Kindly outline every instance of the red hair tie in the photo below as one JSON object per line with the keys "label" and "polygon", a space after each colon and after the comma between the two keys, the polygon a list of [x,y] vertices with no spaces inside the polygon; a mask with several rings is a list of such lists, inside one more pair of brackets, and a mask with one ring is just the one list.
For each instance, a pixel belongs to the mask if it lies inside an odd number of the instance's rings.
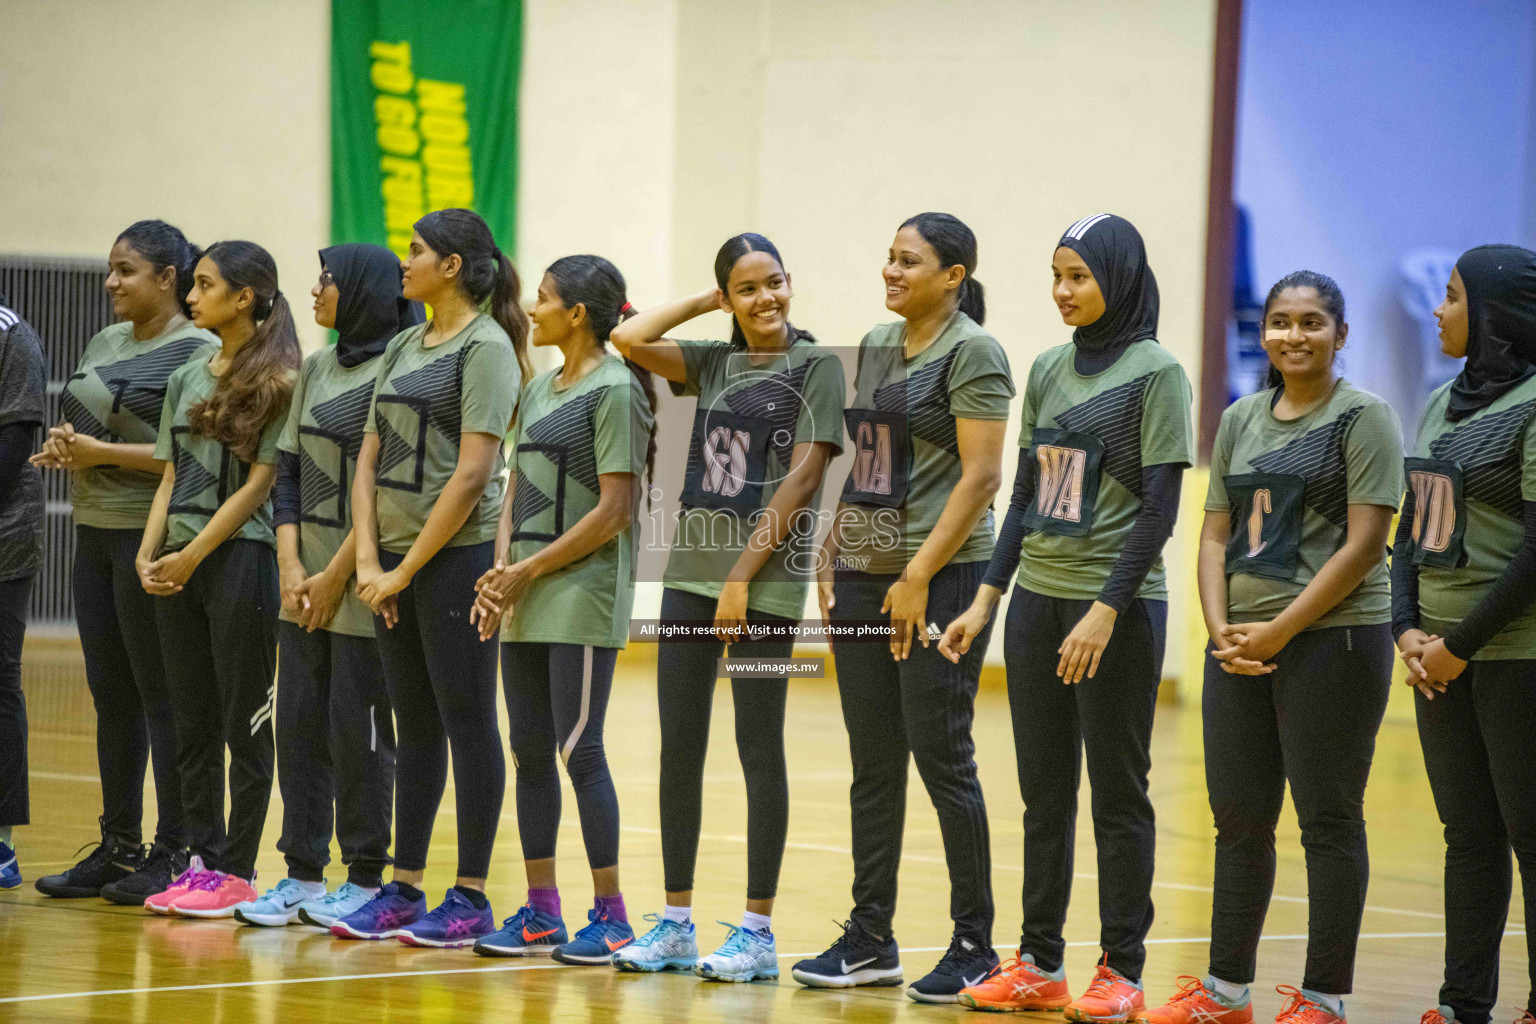
{"label": "red hair tie", "polygon": [[621,315],[634,312],[634,308],[630,302],[626,301],[623,305],[620,310]]}

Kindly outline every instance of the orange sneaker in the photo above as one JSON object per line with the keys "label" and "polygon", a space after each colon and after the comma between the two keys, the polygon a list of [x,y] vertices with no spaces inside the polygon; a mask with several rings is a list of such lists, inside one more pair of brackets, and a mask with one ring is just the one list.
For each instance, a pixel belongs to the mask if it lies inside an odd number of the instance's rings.
{"label": "orange sneaker", "polygon": [[179,917],[212,918],[223,918],[232,917],[237,906],[257,900],[260,896],[249,882],[236,876],[219,871],[206,873],[186,894],[175,899],[170,905],[171,913]]}
{"label": "orange sneaker", "polygon": [[1217,998],[1215,994],[1205,988],[1201,979],[1190,976],[1179,976],[1181,988],[1165,1005],[1142,1012],[1137,1019],[1148,1024],[1253,1024],[1251,1000],[1240,1007],[1233,1007]]}
{"label": "orange sneaker", "polygon": [[1536,1024],[1536,1013],[1528,1010],[1513,1024]]}
{"label": "orange sneaker", "polygon": [[1030,960],[1014,957],[1006,961],[989,977],[976,985],[962,989],[957,998],[958,1002],[972,1009],[1008,1012],[1058,1010],[1072,1001],[1063,970],[1053,973],[1045,972]]}
{"label": "orange sneaker", "polygon": [[1098,967],[1094,978],[1083,996],[1067,1005],[1064,1010],[1064,1020],[1094,1024],[1116,1024],[1137,1020],[1146,1007],[1143,990],[1107,966],[1107,954]]}
{"label": "orange sneaker", "polygon": [[1291,1000],[1276,1018],[1276,1024],[1345,1024],[1345,1019],[1306,997],[1301,991],[1291,986],[1277,986],[1276,991]]}
{"label": "orange sneaker", "polygon": [[143,903],[144,909],[152,913],[166,915],[172,915],[171,904],[177,899],[186,895],[196,886],[200,885],[204,875],[211,874],[206,869],[201,857],[194,855],[189,860],[188,867],[165,889],[146,898]]}
{"label": "orange sneaker", "polygon": [[1421,1018],[1420,1024],[1455,1024],[1454,1017],[1447,1017],[1442,1013],[1440,1008],[1425,1011]]}

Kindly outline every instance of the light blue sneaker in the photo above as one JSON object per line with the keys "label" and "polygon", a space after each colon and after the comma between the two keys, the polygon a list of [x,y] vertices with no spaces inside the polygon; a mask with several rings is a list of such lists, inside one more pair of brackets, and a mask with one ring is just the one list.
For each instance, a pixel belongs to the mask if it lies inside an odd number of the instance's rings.
{"label": "light blue sneaker", "polygon": [[299,920],[299,908],[305,902],[315,898],[303,882],[292,878],[285,878],[257,900],[238,904],[234,909],[234,918],[246,924],[271,927],[285,926]]}
{"label": "light blue sneaker", "polygon": [[23,880],[15,851],[10,845],[0,842],[0,890],[16,888],[21,885]]}
{"label": "light blue sneaker", "polygon": [[778,980],[779,970],[775,936],[770,932],[747,929],[720,922],[729,929],[728,937],[721,947],[698,962],[694,972],[707,980],[735,982],[749,982],[760,979]]}
{"label": "light blue sneaker", "polygon": [[360,887],[349,881],[334,892],[307,900],[298,906],[298,919],[304,923],[327,929],[338,920],[359,909],[376,895],[377,891]]}
{"label": "light blue sneaker", "polygon": [[644,920],[657,922],[652,929],[612,955],[612,965],[619,970],[633,972],[657,972],[672,969],[693,972],[698,960],[695,925],[690,921],[686,926],[656,914],[646,914]]}

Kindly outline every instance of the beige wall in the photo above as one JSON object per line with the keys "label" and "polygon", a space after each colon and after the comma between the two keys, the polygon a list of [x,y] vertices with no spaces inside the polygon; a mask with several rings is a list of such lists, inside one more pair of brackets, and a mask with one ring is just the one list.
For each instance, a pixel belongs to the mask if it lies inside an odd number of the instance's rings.
{"label": "beige wall", "polygon": [[[992,329],[1006,346],[1020,385],[1035,354],[1069,338],[1048,298],[1050,249],[1065,227],[1085,214],[1111,209],[1141,227],[1162,289],[1162,339],[1197,380],[1214,4],[1210,0],[1086,1],[1029,0],[527,0],[518,255],[530,292],[542,267],[567,252],[599,251],[623,268],[637,306],[707,287],[714,250],[730,233],[758,229],[778,242],[796,282],[795,320],[831,344],[854,345],[869,326],[887,319],[877,272],[897,223],[923,208],[952,211],[976,229]],[[159,215],[200,241],[245,236],[267,245],[300,309],[328,234],[328,6],[323,0],[0,1],[0,251],[103,256],[116,232],[136,218]],[[1174,572],[1168,672],[1176,675],[1193,582]],[[1195,524],[1182,522],[1169,561],[1183,565]],[[654,608],[655,588],[644,588],[635,614]],[[727,331],[722,315],[699,331]]]}

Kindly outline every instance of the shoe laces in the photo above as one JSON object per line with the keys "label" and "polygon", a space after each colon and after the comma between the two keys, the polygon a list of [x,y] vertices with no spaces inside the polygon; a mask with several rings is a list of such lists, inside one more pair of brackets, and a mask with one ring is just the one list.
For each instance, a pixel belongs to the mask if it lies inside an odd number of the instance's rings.
{"label": "shoe laces", "polygon": [[1536,1024],[1536,1014],[1528,1010],[1514,1024]]}
{"label": "shoe laces", "polygon": [[217,891],[229,876],[225,872],[216,871],[204,871],[188,881],[187,887],[189,891],[201,890],[206,891]]}
{"label": "shoe laces", "polygon": [[1421,1017],[1420,1024],[1448,1024],[1447,1020],[1437,1008],[1426,1011]]}
{"label": "shoe laces", "polygon": [[1284,986],[1276,986],[1276,991],[1282,995],[1287,997],[1291,1000],[1281,1011],[1276,1020],[1276,1024],[1286,1024],[1291,1021],[1300,1022],[1304,1020],[1303,1013],[1306,1009],[1310,1008],[1325,1012],[1325,1007],[1306,997],[1297,987]]}
{"label": "shoe laces", "polygon": [[538,911],[530,904],[524,904],[512,915],[503,921],[503,929],[510,929],[515,926],[522,927],[530,923]]}
{"label": "shoe laces", "polygon": [[1112,993],[1113,986],[1118,982],[1125,980],[1106,964],[1108,962],[1101,962],[1097,967],[1095,975],[1086,992],[1084,998],[1096,996],[1107,997]]}
{"label": "shoe laces", "polygon": [[717,919],[718,924],[725,926],[728,930],[728,937],[716,953],[720,955],[731,956],[745,954],[748,940],[745,929]]}
{"label": "shoe laces", "polygon": [[1207,994],[1203,982],[1200,978],[1192,976],[1178,976],[1176,980],[1181,986],[1178,992],[1169,1000],[1168,1005],[1176,1005],[1195,1000],[1202,996]]}
{"label": "shoe laces", "polygon": [[581,929],[576,933],[576,938],[602,938],[613,924],[606,910],[600,911],[594,910],[589,912],[589,924]]}
{"label": "shoe laces", "polygon": [[823,956],[840,956],[856,948],[863,931],[860,927],[849,919],[841,925],[842,933],[826,951]]}
{"label": "shoe laces", "polygon": [[966,940],[956,935],[952,940],[949,948],[933,970],[948,973],[961,973],[965,961],[983,959],[984,954],[980,947],[973,944],[968,949],[965,944]]}

